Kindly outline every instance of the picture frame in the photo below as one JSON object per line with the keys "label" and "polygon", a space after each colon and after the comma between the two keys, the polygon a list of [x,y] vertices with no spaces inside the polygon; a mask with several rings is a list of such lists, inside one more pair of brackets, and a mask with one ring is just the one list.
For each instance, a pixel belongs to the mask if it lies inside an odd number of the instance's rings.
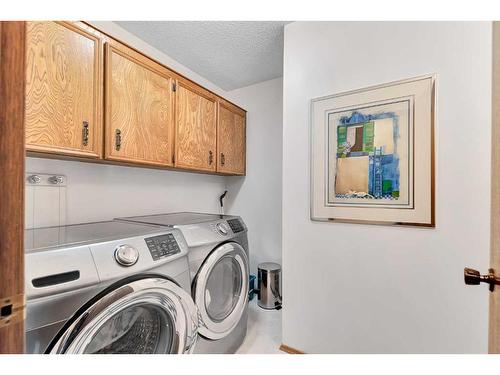
{"label": "picture frame", "polygon": [[435,227],[435,148],[436,74],[402,80],[312,99],[310,115],[310,218],[315,221],[334,221],[352,223]]}

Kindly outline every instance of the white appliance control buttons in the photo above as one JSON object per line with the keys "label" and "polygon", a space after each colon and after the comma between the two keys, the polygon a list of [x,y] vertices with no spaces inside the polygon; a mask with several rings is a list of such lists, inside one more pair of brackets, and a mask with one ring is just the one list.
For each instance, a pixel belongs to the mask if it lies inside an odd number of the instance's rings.
{"label": "white appliance control buttons", "polygon": [[137,249],[129,245],[121,245],[116,248],[114,253],[115,259],[120,265],[127,267],[134,265],[138,261],[139,253]]}
{"label": "white appliance control buttons", "polygon": [[216,228],[217,230],[220,234],[225,236],[228,235],[229,231],[229,229],[228,225],[224,222],[220,222],[216,224]]}

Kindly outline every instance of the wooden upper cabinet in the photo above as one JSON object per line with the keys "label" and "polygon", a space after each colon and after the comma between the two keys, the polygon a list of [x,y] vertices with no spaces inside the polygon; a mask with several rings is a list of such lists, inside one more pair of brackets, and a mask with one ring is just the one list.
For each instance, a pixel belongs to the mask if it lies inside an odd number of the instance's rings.
{"label": "wooden upper cabinet", "polygon": [[106,43],[106,55],[105,142],[105,155],[106,159],[162,166],[173,166],[174,131],[173,126],[174,120],[173,73],[164,67],[129,48],[118,43]]}
{"label": "wooden upper cabinet", "polygon": [[246,171],[246,113],[241,109],[220,99],[218,107],[218,126],[217,130],[218,144],[217,171],[223,173],[244,175]]}
{"label": "wooden upper cabinet", "polygon": [[178,168],[201,172],[245,175],[246,112],[222,98],[133,49],[82,22],[69,22],[35,21],[27,23],[26,48],[25,125],[26,150],[33,153],[90,158],[135,165]]}
{"label": "wooden upper cabinet", "polygon": [[26,65],[26,92],[25,105],[26,149],[30,151],[98,158],[102,153],[102,44],[99,36],[81,23],[57,22],[27,22]]}
{"label": "wooden upper cabinet", "polygon": [[215,95],[197,86],[186,80],[179,80],[177,85],[176,100],[176,151],[175,164],[177,167],[196,170],[214,172],[216,171],[216,141],[216,112],[217,104]]}

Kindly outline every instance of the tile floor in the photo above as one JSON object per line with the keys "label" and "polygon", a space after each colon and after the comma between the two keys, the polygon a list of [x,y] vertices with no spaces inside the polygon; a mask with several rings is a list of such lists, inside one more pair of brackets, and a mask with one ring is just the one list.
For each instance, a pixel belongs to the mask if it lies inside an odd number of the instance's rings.
{"label": "tile floor", "polygon": [[256,298],[249,303],[248,329],[245,340],[236,353],[237,354],[284,354],[279,348],[281,344],[281,310],[265,310],[259,307],[258,307]]}

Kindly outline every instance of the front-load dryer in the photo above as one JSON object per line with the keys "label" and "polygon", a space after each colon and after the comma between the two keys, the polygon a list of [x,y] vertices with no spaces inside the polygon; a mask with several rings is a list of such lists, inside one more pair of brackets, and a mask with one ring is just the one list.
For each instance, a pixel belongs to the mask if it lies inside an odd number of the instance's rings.
{"label": "front-load dryer", "polygon": [[198,312],[190,294],[190,280],[187,256],[187,244],[180,230],[113,221],[26,230],[25,235],[27,314],[26,325],[27,353],[127,353],[191,353],[198,337]]}
{"label": "front-load dryer", "polygon": [[175,213],[134,217],[115,219],[131,222],[142,223],[180,229],[187,243],[192,285],[192,295],[200,313],[200,326],[198,331],[201,337],[195,349],[194,353],[235,353],[246,336],[247,326],[249,279],[249,252],[246,226],[241,218],[237,216],[182,212]]}

